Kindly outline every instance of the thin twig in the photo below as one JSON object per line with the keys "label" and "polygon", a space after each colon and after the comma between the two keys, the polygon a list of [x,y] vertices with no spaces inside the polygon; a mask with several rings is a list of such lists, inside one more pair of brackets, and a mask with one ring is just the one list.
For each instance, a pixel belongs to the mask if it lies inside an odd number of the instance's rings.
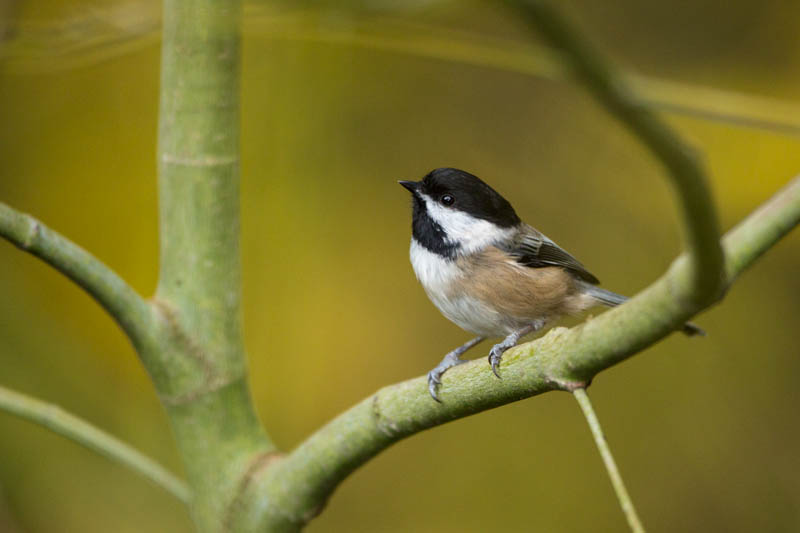
{"label": "thin twig", "polygon": [[633,533],[644,533],[644,529],[622,479],[603,433],[602,429],[585,389],[577,388],[572,392],[580,406],[589,426],[608,473],[621,507]]}
{"label": "thin twig", "polygon": [[56,406],[0,386],[0,410],[4,411],[45,427],[138,473],[170,493],[183,502],[188,504],[191,498],[190,491],[186,484],[153,460],[147,457],[127,444]]}

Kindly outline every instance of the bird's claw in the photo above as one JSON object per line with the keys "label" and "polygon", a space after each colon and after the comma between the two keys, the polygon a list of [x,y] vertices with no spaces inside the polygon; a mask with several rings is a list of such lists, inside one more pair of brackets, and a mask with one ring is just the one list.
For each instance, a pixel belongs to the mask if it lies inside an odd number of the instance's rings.
{"label": "bird's claw", "polygon": [[491,366],[492,371],[497,378],[502,378],[499,374],[499,367],[504,351],[499,345],[495,345],[491,350],[489,355],[488,360]]}
{"label": "bird's claw", "polygon": [[432,369],[428,374],[428,389],[430,394],[433,399],[439,403],[442,403],[437,394],[438,387],[441,383],[441,376],[443,373],[443,371],[436,371],[439,369]]}
{"label": "bird's claw", "polygon": [[482,337],[478,337],[457,348],[446,354],[440,363],[429,372],[427,376],[428,380],[428,389],[431,396],[437,402],[442,403],[437,393],[438,387],[442,384],[441,379],[444,373],[449,369],[455,366],[468,362],[459,356],[484,339]]}
{"label": "bird's claw", "polygon": [[431,396],[437,402],[442,403],[437,393],[438,389],[442,382],[441,379],[445,372],[452,367],[465,363],[466,361],[458,358],[456,353],[454,356],[452,351],[443,361],[428,373],[428,389]]}

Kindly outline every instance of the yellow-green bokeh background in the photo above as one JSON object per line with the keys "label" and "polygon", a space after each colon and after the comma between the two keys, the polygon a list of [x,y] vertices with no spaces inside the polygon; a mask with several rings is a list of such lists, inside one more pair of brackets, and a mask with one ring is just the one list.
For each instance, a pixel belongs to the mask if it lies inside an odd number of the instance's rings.
{"label": "yellow-green bokeh background", "polygon": [[[661,171],[639,145],[576,87],[511,72],[355,46],[276,37],[261,21],[250,21],[245,35],[242,87],[242,239],[245,331],[253,391],[260,416],[279,445],[288,450],[325,421],[383,385],[422,374],[468,335],[446,321],[427,300],[408,265],[409,200],[395,180],[419,177],[435,166],[456,166],[473,171],[512,200],[519,214],[578,256],[609,288],[632,295],[660,274],[681,248],[671,191]],[[697,319],[710,335],[700,340],[674,336],[597,378],[590,392],[642,519],[651,531],[797,531],[800,527],[800,424],[797,418],[800,363],[797,328],[800,315],[800,233],[784,240],[740,279],[723,303]],[[104,44],[85,62],[53,55],[45,68],[5,68],[0,79],[0,200],[34,215],[109,263],[145,296],[155,287],[158,256],[155,160],[159,46],[152,34],[120,50]],[[568,395],[553,393],[424,432],[389,449],[344,482],[309,532],[623,531],[626,526],[578,408]],[[166,419],[133,351],[117,327],[85,294],[41,262],[0,241],[0,384],[52,401],[135,445],[177,471],[181,469]],[[566,6],[584,30],[622,64],[649,75],[789,100],[800,90],[800,5],[788,2],[688,2],[571,0]],[[41,428],[0,413],[0,530],[6,527],[4,506],[22,532],[184,532],[191,526],[182,505],[136,475]],[[795,137],[667,115],[670,122],[705,154],[723,226],[729,228],[800,170],[800,141]],[[310,28],[347,34],[379,16],[522,41],[525,32],[492,2],[412,2],[372,2],[372,10],[325,6],[312,12]],[[67,16],[80,18],[90,2],[20,2],[13,16],[54,28]],[[159,6],[141,2],[129,16],[152,17]],[[301,9],[284,1],[275,11]]]}

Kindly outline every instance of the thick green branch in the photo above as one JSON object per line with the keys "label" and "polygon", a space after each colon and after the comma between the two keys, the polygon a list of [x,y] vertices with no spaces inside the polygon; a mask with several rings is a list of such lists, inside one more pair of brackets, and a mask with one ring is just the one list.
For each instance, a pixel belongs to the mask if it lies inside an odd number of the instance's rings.
{"label": "thick green branch", "polygon": [[127,444],[95,427],[83,420],[62,410],[58,407],[0,386],[0,409],[24,419],[43,426],[100,454],[138,473],[170,493],[185,503],[190,502],[190,492],[186,484],[151,459],[145,456]]}
{"label": "thick green branch", "polygon": [[635,533],[644,533],[644,528],[640,520],[614,460],[600,424],[585,389],[577,387],[573,393],[586,419],[611,481],[621,507],[631,529]]}
{"label": "thick green branch", "polygon": [[719,230],[715,209],[704,171],[696,154],[627,87],[624,78],[612,68],[578,32],[547,2],[539,0],[506,0],[522,17],[525,22],[532,27],[552,46],[563,54],[563,60],[604,108],[621,121],[658,159],[668,171],[676,190],[683,211],[685,231],[693,265],[688,275],[689,283],[681,287],[682,293],[674,296],[695,301],[699,304],[707,304],[719,297],[724,283],[723,255],[719,240]]}
{"label": "thick green branch", "polygon": [[111,314],[138,349],[148,344],[151,336],[153,317],[149,305],[121,278],[111,269],[89,253],[31,216],[17,211],[0,201],[0,235],[21,249],[38,257],[68,277],[85,290]]}
{"label": "thick green branch", "polygon": [[[675,261],[667,274],[627,303],[570,329],[554,328],[541,338],[506,352],[502,367],[502,381],[495,378],[483,359],[453,368],[446,375],[440,393],[444,403],[439,405],[429,397],[425,376],[383,388],[336,418],[311,436],[282,461],[277,462],[250,483],[242,501],[249,501],[248,512],[240,518],[243,531],[265,524],[276,531],[293,531],[312,518],[338,483],[372,457],[395,442],[429,428],[488,409],[556,389],[571,390],[583,387],[600,371],[618,363],[676,330],[697,311],[695,305],[674,299],[673,291],[685,289],[691,270],[689,261],[683,256]],[[796,178],[784,189],[725,236],[726,268],[732,280],[800,221],[800,178]]]}
{"label": "thick green branch", "polygon": [[201,533],[227,530],[227,518],[253,459],[274,450],[255,414],[246,381],[246,368],[241,326],[241,273],[239,239],[239,93],[241,1],[237,0],[164,0],[158,159],[159,166],[160,272],[156,301],[171,327],[173,343],[159,347],[179,360],[194,360],[200,364],[187,368],[180,380],[187,385],[163,397],[194,495],[192,511],[196,526]]}
{"label": "thick green branch", "polygon": [[159,165],[160,269],[157,298],[172,310],[177,325],[194,346],[198,356],[204,358],[214,377],[205,385],[212,388],[241,378],[245,372],[241,328],[241,272],[239,242],[239,126],[240,1],[216,0],[166,0],[164,10],[158,159]]}

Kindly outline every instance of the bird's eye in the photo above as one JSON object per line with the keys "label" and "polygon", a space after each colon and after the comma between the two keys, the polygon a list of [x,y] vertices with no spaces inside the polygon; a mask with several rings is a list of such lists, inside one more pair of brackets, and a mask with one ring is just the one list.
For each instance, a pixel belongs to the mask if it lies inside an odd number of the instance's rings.
{"label": "bird's eye", "polygon": [[455,199],[452,195],[446,194],[441,197],[440,200],[441,203],[446,206],[450,206],[454,203]]}

